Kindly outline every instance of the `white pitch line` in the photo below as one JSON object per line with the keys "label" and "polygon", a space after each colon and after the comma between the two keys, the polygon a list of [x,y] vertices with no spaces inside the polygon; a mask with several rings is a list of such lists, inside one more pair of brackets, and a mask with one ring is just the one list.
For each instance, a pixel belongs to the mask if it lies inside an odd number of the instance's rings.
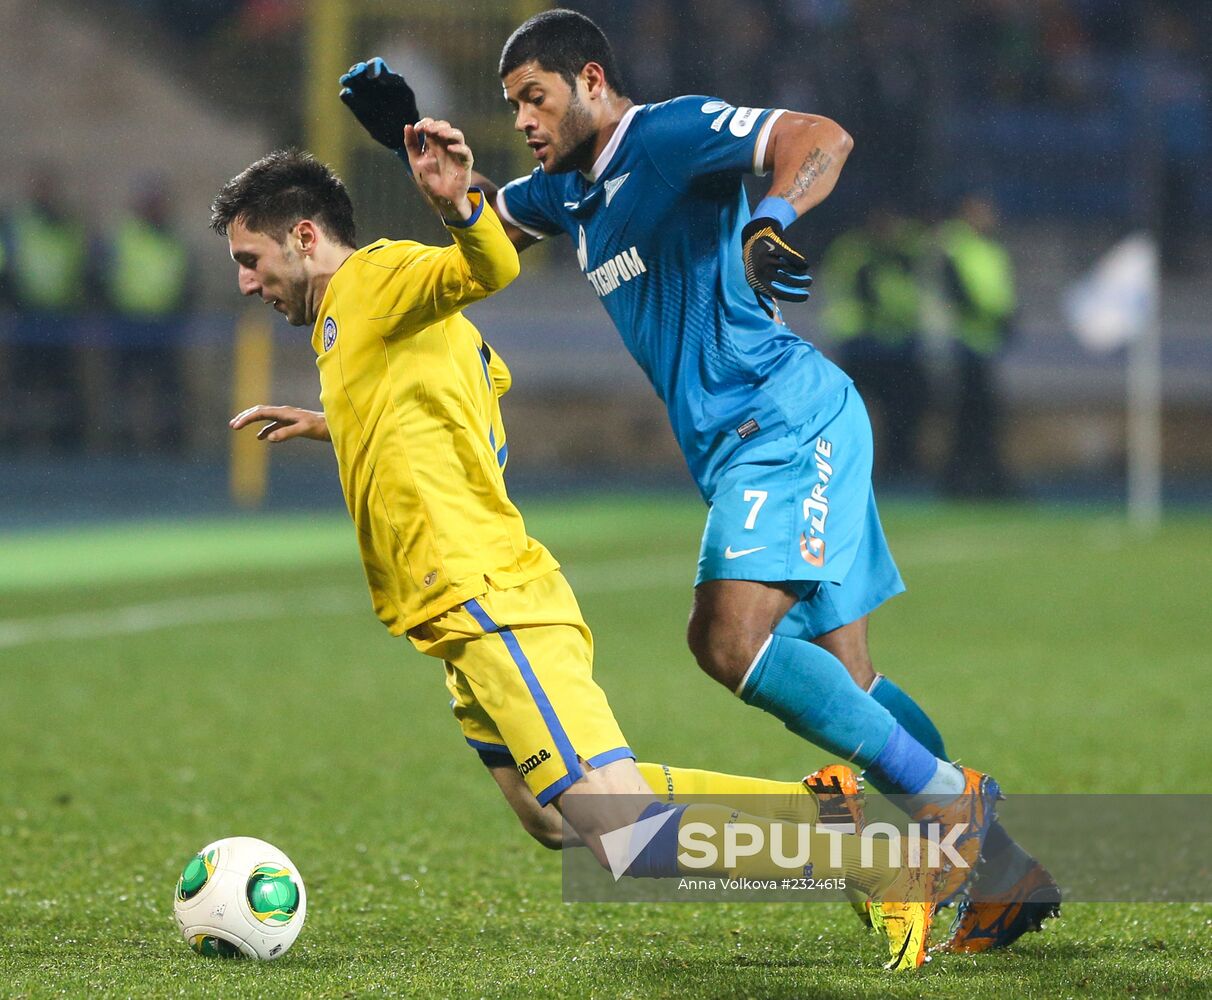
{"label": "white pitch line", "polygon": [[[143,633],[177,627],[244,621],[261,621],[313,615],[372,613],[368,596],[363,588],[344,590],[302,589],[268,594],[257,591],[129,604],[94,611],[21,619],[0,620],[0,650],[49,641],[90,639]],[[569,574],[580,593],[603,593],[663,587],[692,579],[685,560],[679,557],[676,561],[616,561]]]}
{"label": "white pitch line", "polygon": [[[370,613],[369,600],[364,590],[312,589],[273,592],[242,592],[132,604],[92,611],[23,619],[0,620],[0,650],[51,641],[87,639],[139,634],[177,627],[244,621],[262,621],[301,616]],[[582,595],[627,592],[683,585],[688,593],[693,584],[695,561],[680,554],[661,558],[616,560],[564,569],[575,591]],[[953,541],[915,550],[899,560],[903,567],[963,562],[982,558],[999,559],[1021,550],[1019,546],[957,544]]]}
{"label": "white pitch line", "polygon": [[[125,605],[93,611],[35,618],[0,621],[0,648],[8,648],[46,641],[138,634],[173,627],[237,621],[265,620],[324,612],[347,613],[355,608],[350,592],[303,590],[266,595],[262,592],[237,593]],[[368,607],[365,597],[360,595],[359,607]]]}

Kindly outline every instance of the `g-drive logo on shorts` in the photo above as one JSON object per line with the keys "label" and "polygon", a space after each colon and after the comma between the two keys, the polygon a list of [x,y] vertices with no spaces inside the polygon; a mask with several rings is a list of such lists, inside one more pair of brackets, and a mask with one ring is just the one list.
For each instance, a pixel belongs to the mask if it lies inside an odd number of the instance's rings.
{"label": "g-drive logo on shorts", "polygon": [[814,567],[821,567],[824,562],[826,545],[824,535],[829,509],[829,501],[826,491],[834,470],[829,460],[832,456],[832,443],[818,437],[814,455],[819,481],[813,486],[810,496],[803,501],[803,518],[809,525],[801,535],[800,549],[803,559]]}

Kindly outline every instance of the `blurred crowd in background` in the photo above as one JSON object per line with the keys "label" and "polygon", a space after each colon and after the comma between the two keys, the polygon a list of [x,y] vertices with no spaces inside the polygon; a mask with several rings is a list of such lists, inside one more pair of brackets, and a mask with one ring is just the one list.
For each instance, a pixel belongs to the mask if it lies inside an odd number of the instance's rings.
{"label": "blurred crowd in background", "polygon": [[[109,450],[176,451],[182,448],[183,377],[180,326],[195,300],[188,246],[170,226],[163,178],[143,178],[123,218],[101,235],[66,210],[54,166],[43,165],[31,174],[27,197],[0,221],[0,303],[18,320],[4,356],[7,397],[23,401],[8,414],[8,448],[37,453],[77,451],[91,442]],[[990,366],[1011,333],[1015,304],[1013,264],[996,239],[997,209],[989,199],[973,194],[964,200],[957,214],[932,228],[902,212],[891,198],[876,202],[859,225],[840,234],[823,253],[820,274],[830,293],[820,319],[841,363],[870,404],[883,437],[877,479],[894,485],[914,482],[919,477],[919,431],[932,394],[923,356],[923,335],[934,307],[955,362],[956,390],[950,414],[950,446],[942,486],[956,496],[1006,496],[1014,489],[998,455],[999,410]],[[100,435],[85,432],[102,420]]]}
{"label": "blurred crowd in background", "polygon": [[0,343],[0,383],[7,403],[3,439],[6,450],[28,453],[75,452],[90,446],[100,450],[174,452],[182,448],[182,358],[180,348],[183,320],[196,305],[196,285],[190,250],[173,227],[165,178],[142,176],[119,220],[101,230],[69,208],[58,169],[48,162],[31,168],[25,198],[0,214],[0,316],[4,336]]}
{"label": "blurred crowd in background", "polygon": [[[567,0],[599,22],[617,49],[630,97],[649,102],[685,93],[712,94],[738,104],[815,110],[836,118],[861,139],[838,210],[865,203],[872,192],[900,199],[914,212],[978,184],[995,193],[1010,217],[1091,213],[1114,218],[1160,210],[1177,254],[1195,221],[1212,217],[1212,195],[1197,184],[1212,162],[1209,73],[1212,62],[1212,3],[1196,0],[888,0]],[[304,0],[107,0],[159,22],[162,29],[200,49],[253,46],[268,73],[278,63],[299,65],[299,39],[309,4]],[[457,16],[482,23],[485,13],[518,12],[547,5],[469,0],[458,5]],[[1153,194],[1132,189],[1144,169],[1160,170],[1158,205],[1141,204]],[[355,3],[368,17],[427,4]],[[1158,162],[1123,168],[1132,144],[1145,146]],[[443,51],[438,45],[421,44],[418,50]],[[298,135],[297,121],[281,124]],[[230,84],[247,90],[245,77]]]}
{"label": "blurred crowd in background", "polygon": [[[943,453],[937,486],[949,497],[1006,498],[1019,492],[1001,457],[1001,407],[992,365],[1013,334],[1016,308],[1015,273],[1010,254],[999,241],[997,207],[989,198],[974,192],[963,199],[956,213],[932,227],[899,211],[894,202],[875,202],[860,225],[839,235],[826,249],[819,273],[829,291],[820,319],[832,345],[835,359],[853,379],[872,413],[879,440],[874,478],[880,486],[921,486],[924,464],[921,443],[923,421],[929,411],[937,411],[943,425]],[[928,348],[944,355],[949,384],[940,392],[927,361]]]}
{"label": "blurred crowd in background", "polygon": [[[859,139],[836,210],[849,213],[872,198],[896,198],[907,211],[931,211],[975,185],[991,190],[1012,218],[1074,215],[1131,218],[1156,213],[1167,230],[1172,256],[1186,255],[1196,218],[1212,218],[1212,195],[1197,185],[1211,164],[1209,67],[1212,63],[1212,5],[1196,0],[972,0],[963,4],[910,0],[770,0],[748,3],[704,0],[691,4],[645,0],[595,0],[579,5],[598,18],[616,43],[637,98],[648,101],[680,93],[710,93],[740,104],[819,110],[841,121]],[[1133,188],[1143,171],[1163,172],[1156,193]],[[1134,143],[1156,156],[1157,163],[1131,164],[1125,155]]]}
{"label": "blurred crowd in background", "polygon": [[[640,102],[699,92],[742,104],[810,110],[836,118],[857,138],[856,148],[836,193],[794,230],[817,270],[813,321],[827,348],[858,382],[876,417],[885,482],[913,478],[925,411],[941,405],[949,443],[935,466],[939,485],[957,495],[1008,495],[1017,488],[1000,457],[995,363],[1016,325],[1015,265],[1023,244],[1004,237],[1042,223],[1056,231],[1100,222],[1109,236],[1140,226],[1158,233],[1168,270],[1205,273],[1203,233],[1212,217],[1212,4],[1198,0],[927,0],[585,0],[566,4],[596,18],[616,45],[628,94]],[[120,219],[101,225],[64,194],[57,163],[42,160],[4,165],[24,177],[6,188],[23,192],[0,206],[0,383],[6,401],[0,449],[12,452],[182,453],[192,447],[182,423],[185,316],[236,311],[230,287],[221,298],[196,282],[196,241],[184,237],[174,198],[189,199],[193,228],[211,191],[175,191],[173,177],[134,174]],[[88,0],[89,15],[148,26],[132,58],[159,58],[223,115],[260,121],[277,144],[300,143],[305,133],[306,22],[313,5],[301,0]],[[457,5],[353,3],[373,23],[352,41],[364,56],[395,38],[425,110],[451,102],[450,118],[475,122],[478,107],[489,107],[499,129],[477,145],[478,161],[498,173],[518,163],[505,109],[490,83],[472,104],[463,81],[460,33],[434,27],[493,16],[493,52],[528,5],[470,0]],[[357,198],[371,148],[357,148],[347,175]],[[401,25],[424,8],[425,37],[412,38]],[[949,359],[941,369],[922,360],[929,353]],[[939,369],[950,383],[936,392]],[[478,67],[492,81],[495,66]]]}

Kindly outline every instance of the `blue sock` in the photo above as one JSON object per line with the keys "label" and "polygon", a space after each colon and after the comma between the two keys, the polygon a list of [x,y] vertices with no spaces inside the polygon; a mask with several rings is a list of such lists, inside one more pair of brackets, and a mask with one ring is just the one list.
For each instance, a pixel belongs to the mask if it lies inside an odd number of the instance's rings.
{"label": "blue sock", "polygon": [[[906,693],[884,675],[880,674],[870,692],[871,696],[884,705],[903,727],[919,742],[938,758],[950,761],[942,736],[925,711]],[[983,850],[987,857],[995,857],[1007,849],[1018,847],[995,818],[986,838]]]}
{"label": "blue sock", "polygon": [[936,758],[899,725],[886,708],[857,686],[839,659],[817,645],[801,639],[775,634],[746,676],[738,693],[742,700],[775,716],[793,733],[866,770],[875,788],[886,793],[917,794],[933,778],[938,765]]}
{"label": "blue sock", "polygon": [[914,700],[886,676],[880,675],[869,692],[872,697],[886,708],[902,727],[937,758],[949,760],[942,736],[927,714]]}
{"label": "blue sock", "polygon": [[665,812],[673,813],[651,839],[636,852],[626,871],[627,876],[637,878],[658,878],[675,876],[680,872],[677,860],[678,848],[677,837],[682,814],[687,806],[676,806],[665,803],[655,802],[645,808],[635,822],[640,824]]}
{"label": "blue sock", "polygon": [[877,790],[885,794],[915,795],[923,792],[934,778],[939,769],[940,761],[924,747],[899,723],[894,723],[892,732],[885,746],[877,758],[865,770],[865,777]]}

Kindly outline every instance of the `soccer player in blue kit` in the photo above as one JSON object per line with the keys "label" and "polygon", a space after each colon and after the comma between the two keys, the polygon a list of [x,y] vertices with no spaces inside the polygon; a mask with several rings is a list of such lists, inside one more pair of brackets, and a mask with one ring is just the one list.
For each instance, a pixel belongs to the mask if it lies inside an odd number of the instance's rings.
{"label": "soccer player in blue kit", "polygon": [[[668,410],[672,428],[708,508],[688,633],[690,647],[703,671],[807,740],[860,767],[877,790],[901,796],[916,820],[961,828],[957,844],[971,868],[956,871],[947,895],[962,899],[946,949],[971,953],[1009,944],[1059,910],[1054,880],[995,821],[998,786],[990,776],[951,763],[937,728],[913,698],[873,668],[866,639],[868,614],[905,589],[881,529],[871,484],[872,440],[866,409],[847,375],[782,323],[776,300],[803,300],[808,294],[807,261],[786,239],[784,229],[831,193],[853,142],[837,123],[816,115],[743,107],[700,95],[640,106],[626,98],[610,44],[592,21],[575,11],[551,10],[529,19],[506,41],[499,66],[504,92],[538,164],[532,173],[497,190],[494,205],[518,249],[549,236],[569,234],[584,274]],[[342,98],[372,135],[394,151],[403,147],[402,126],[418,119],[415,98],[402,77],[375,59],[344,75]],[[769,192],[750,213],[742,183],[744,174],[772,175]],[[476,179],[492,195],[492,182]]]}

